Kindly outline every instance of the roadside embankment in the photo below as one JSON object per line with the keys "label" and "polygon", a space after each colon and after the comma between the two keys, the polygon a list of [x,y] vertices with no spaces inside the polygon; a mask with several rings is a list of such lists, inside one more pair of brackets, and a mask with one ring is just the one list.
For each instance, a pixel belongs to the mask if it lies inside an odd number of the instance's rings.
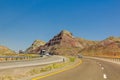
{"label": "roadside embankment", "polygon": [[51,73],[53,76],[53,73],[56,74],[72,68],[76,66],[74,65],[78,65],[78,62],[80,65],[79,61],[80,63],[80,60],[74,57],[66,57],[68,58],[64,57],[60,57],[62,58],[62,62],[57,62],[45,65],[40,65],[42,66],[36,65],[38,66],[32,66],[26,67],[16,68],[10,69],[0,70],[1,71],[0,76],[0,80],[38,80],[35,78],[43,77],[44,75],[44,78],[47,74],[47,76],[49,75],[50,77]]}

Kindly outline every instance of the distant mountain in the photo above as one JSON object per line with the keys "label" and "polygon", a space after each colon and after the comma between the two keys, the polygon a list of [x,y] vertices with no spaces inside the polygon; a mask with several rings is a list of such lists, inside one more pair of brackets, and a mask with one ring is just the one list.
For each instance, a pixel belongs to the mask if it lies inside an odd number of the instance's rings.
{"label": "distant mountain", "polygon": [[40,53],[40,50],[44,49],[49,52],[54,54],[65,55],[75,55],[80,54],[92,56],[120,56],[120,38],[118,37],[114,37],[112,36],[104,40],[100,41],[94,41],[88,40],[81,38],[74,37],[72,33],[66,30],[62,30],[61,32],[56,35],[46,43],[42,41],[37,40],[35,41],[34,42],[26,51],[28,53]]}
{"label": "distant mountain", "polygon": [[4,46],[0,46],[0,55],[14,55],[15,53],[15,52],[8,48]]}
{"label": "distant mountain", "polygon": [[[94,45],[98,43],[97,41],[92,41],[81,38],[78,38],[74,37],[72,33],[66,30],[62,30],[61,32],[56,35],[45,44],[45,42],[41,41],[34,41],[34,43],[24,52],[29,53],[39,53],[40,51],[40,50],[44,49],[49,52],[54,54],[65,55],[77,55],[79,52],[80,51],[87,47]],[[43,44],[40,43],[42,42]]]}
{"label": "distant mountain", "polygon": [[41,46],[44,46],[46,42],[39,40],[35,40],[31,46],[27,49],[26,49],[25,53],[38,53]]}
{"label": "distant mountain", "polygon": [[108,38],[104,40],[99,42],[99,43],[96,44],[86,48],[81,51],[80,52],[85,55],[96,56],[120,56],[120,38],[111,36],[111,37]]}
{"label": "distant mountain", "polygon": [[98,41],[86,40],[87,39],[80,38],[76,38],[80,44],[81,44],[83,48],[82,49],[95,45],[100,42]]}
{"label": "distant mountain", "polygon": [[50,38],[49,42],[47,42],[45,46],[46,46],[47,51],[55,54],[66,55],[74,55],[78,54],[78,52],[86,47],[87,47],[96,43],[97,42],[87,40],[80,38],[78,38],[74,37],[72,33],[68,31],[64,30],[62,31],[51,39]]}

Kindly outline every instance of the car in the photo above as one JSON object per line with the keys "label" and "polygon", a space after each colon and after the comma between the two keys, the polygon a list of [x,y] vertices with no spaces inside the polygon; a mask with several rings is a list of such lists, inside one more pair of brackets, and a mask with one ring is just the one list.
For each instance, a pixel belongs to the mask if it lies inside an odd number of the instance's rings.
{"label": "car", "polygon": [[47,56],[51,55],[49,53],[45,53],[46,57]]}

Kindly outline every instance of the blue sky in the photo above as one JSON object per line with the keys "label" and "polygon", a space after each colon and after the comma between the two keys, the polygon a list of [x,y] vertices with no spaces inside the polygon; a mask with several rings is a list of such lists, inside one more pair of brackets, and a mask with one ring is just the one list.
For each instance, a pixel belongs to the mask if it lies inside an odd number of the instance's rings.
{"label": "blue sky", "polygon": [[109,36],[120,36],[120,0],[0,0],[0,45],[4,45],[14,50],[24,49],[22,50],[24,50],[31,45],[34,40],[38,39],[42,40],[47,41],[62,30],[68,30],[74,34],[75,36],[80,37],[91,40],[102,40],[108,37]]}

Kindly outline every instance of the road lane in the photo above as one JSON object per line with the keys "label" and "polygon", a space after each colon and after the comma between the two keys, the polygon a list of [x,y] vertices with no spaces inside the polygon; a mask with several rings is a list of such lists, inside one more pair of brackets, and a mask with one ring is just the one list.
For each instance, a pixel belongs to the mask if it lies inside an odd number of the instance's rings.
{"label": "road lane", "polygon": [[87,58],[83,59],[83,63],[79,66],[75,68],[61,73],[48,77],[41,79],[39,80],[120,80],[120,65],[112,62],[102,60],[94,59],[87,59],[89,58],[85,59]]}
{"label": "road lane", "polygon": [[100,60],[95,60],[100,63],[103,68],[104,66],[104,74],[105,72],[108,78],[108,80],[120,80],[120,65],[115,63],[108,62]]}
{"label": "road lane", "polygon": [[103,77],[103,73],[104,75],[103,71],[99,65],[95,60],[85,59],[83,59],[83,63],[79,66],[75,68],[61,73],[48,77],[41,79],[39,80],[105,80]]}
{"label": "road lane", "polygon": [[12,68],[23,67],[32,66],[43,65],[52,63],[59,62],[63,61],[63,57],[61,56],[50,56],[50,57],[42,59],[33,60],[29,61],[21,61],[17,62],[19,61],[15,62],[16,61],[12,62],[8,62],[0,63],[0,69],[5,69]]}

